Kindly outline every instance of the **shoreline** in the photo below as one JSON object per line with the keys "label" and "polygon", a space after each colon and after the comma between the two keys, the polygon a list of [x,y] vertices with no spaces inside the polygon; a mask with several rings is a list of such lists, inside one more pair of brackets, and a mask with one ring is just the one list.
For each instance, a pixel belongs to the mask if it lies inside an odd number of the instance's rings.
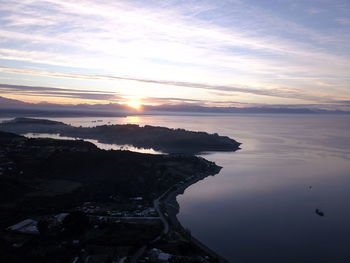
{"label": "shoreline", "polygon": [[[222,263],[231,263],[226,259],[220,255],[204,244],[196,238],[192,236],[190,232],[182,226],[177,217],[178,212],[179,214],[180,207],[176,199],[178,195],[183,194],[188,187],[204,179],[209,176],[213,176],[216,174],[209,173],[204,174],[197,174],[193,179],[183,183],[182,185],[177,184],[172,187],[168,190],[160,197],[156,200],[159,200],[159,206],[161,207],[158,212],[159,212],[161,218],[163,217],[167,221],[165,224],[164,235],[171,231],[177,232],[183,236],[190,243],[214,261]],[[163,208],[164,212],[161,212]],[[172,189],[175,187],[174,191]]]}

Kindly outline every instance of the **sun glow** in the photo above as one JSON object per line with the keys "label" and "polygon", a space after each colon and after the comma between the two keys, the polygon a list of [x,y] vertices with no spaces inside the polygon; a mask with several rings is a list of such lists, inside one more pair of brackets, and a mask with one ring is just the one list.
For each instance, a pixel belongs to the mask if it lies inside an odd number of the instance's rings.
{"label": "sun glow", "polygon": [[130,107],[137,110],[141,110],[142,106],[142,104],[140,100],[138,99],[132,99],[128,101],[127,104]]}

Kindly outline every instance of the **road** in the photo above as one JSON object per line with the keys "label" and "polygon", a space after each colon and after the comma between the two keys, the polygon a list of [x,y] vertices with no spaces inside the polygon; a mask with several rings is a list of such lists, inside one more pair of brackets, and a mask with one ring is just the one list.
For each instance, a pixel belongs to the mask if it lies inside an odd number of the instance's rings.
{"label": "road", "polygon": [[[169,224],[165,217],[165,215],[161,212],[160,205],[160,200],[169,192],[171,188],[170,188],[159,197],[153,201],[154,207],[160,216],[155,218],[157,219],[160,219],[162,222],[164,226],[163,232],[157,237],[152,241],[152,243],[156,242],[161,239],[163,235],[166,235],[169,231]],[[137,263],[139,259],[145,251],[146,250],[146,246],[144,246],[137,250],[137,251],[133,256],[130,261],[130,263]]]}
{"label": "road", "polygon": [[[169,225],[168,221],[165,217],[165,216],[162,212],[160,208],[160,200],[166,196],[170,190],[172,188],[169,188],[169,189],[156,199],[155,198],[154,203],[153,201],[154,207],[158,213],[159,217],[163,223],[164,227],[163,231],[163,235],[166,235],[169,231]],[[160,235],[160,236],[155,239],[159,240],[162,235]]]}
{"label": "road", "polygon": [[[164,235],[168,234],[170,230],[169,221],[171,221],[172,225],[182,228],[182,234],[187,237],[190,242],[212,258],[216,259],[219,263],[230,263],[228,261],[209,248],[203,244],[198,240],[187,233],[177,219],[176,215],[179,209],[173,204],[176,204],[176,196],[181,193],[183,193],[186,188],[191,185],[204,178],[205,177],[197,177],[192,180],[185,183],[181,185],[176,185],[176,188],[172,187],[165,192],[163,194],[153,201],[154,207],[158,213],[160,219],[163,223],[164,227],[163,232],[156,238],[151,242],[153,243],[161,239]],[[145,251],[146,247],[144,246],[139,249],[134,255],[130,262],[136,263]],[[167,213],[166,217],[159,207],[163,204]]]}

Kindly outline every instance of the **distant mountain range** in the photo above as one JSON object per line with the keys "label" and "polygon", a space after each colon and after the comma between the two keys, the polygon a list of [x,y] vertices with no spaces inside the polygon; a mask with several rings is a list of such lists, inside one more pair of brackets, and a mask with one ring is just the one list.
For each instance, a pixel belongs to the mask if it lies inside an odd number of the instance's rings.
{"label": "distant mountain range", "polygon": [[13,117],[14,116],[70,116],[113,117],[139,114],[214,114],[227,113],[258,114],[262,113],[275,114],[319,114],[323,113],[332,114],[350,114],[350,111],[331,110],[304,108],[296,108],[272,106],[250,107],[243,108],[231,107],[211,107],[189,104],[167,105],[152,106],[144,105],[142,111],[135,110],[125,105],[115,103],[105,104],[75,104],[77,105],[67,104],[37,103],[29,103],[18,100],[11,99],[0,96],[0,116],[4,117],[9,116]]}
{"label": "distant mountain range", "polygon": [[45,117],[64,116],[69,117],[67,116],[76,117],[82,116],[101,117],[111,117],[126,116],[135,113],[127,107],[120,104],[75,104],[77,105],[69,104],[63,104],[41,103],[29,103],[17,100],[5,98],[0,96],[0,116],[41,116]]}

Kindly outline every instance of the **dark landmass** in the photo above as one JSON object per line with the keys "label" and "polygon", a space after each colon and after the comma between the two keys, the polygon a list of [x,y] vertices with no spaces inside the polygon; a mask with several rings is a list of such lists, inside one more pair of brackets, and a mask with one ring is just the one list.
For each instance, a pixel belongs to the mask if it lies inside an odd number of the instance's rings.
{"label": "dark landmass", "polygon": [[151,126],[147,125],[143,127],[134,124],[118,125],[104,125],[93,127],[76,127],[59,122],[47,120],[26,118],[17,118],[10,121],[0,123],[0,130],[21,134],[32,133],[41,133],[58,134],[69,137],[87,139],[95,139],[102,143],[125,145],[132,145],[141,148],[152,148],[158,151],[169,153],[196,153],[208,151],[234,151],[239,149],[240,143],[226,136],[220,136],[217,134],[210,134],[203,132],[195,132],[182,129],[173,129],[162,127]]}
{"label": "dark landmass", "polygon": [[99,117],[117,117],[131,115],[138,115],[149,114],[153,115],[192,114],[264,114],[350,114],[350,111],[342,110],[334,110],[318,108],[313,104],[301,106],[289,105],[265,105],[253,107],[213,107],[203,106],[196,104],[185,103],[173,105],[169,105],[165,104],[156,106],[144,105],[142,112],[132,109],[126,105],[116,103],[104,104],[78,104],[74,105],[68,104],[63,105],[48,103],[27,103],[22,101],[5,98],[0,96],[0,116],[5,117],[21,116],[32,117],[38,116],[39,117],[76,117],[80,116]]}
{"label": "dark landmass", "polygon": [[[103,262],[107,263],[118,262],[158,262],[164,257],[168,258],[168,262],[224,262],[214,253],[209,253],[195,242],[179,226],[173,227],[164,207],[164,198],[182,188],[209,175],[214,175],[220,171],[220,167],[200,157],[180,155],[159,155],[143,154],[127,151],[101,150],[91,143],[79,140],[32,139],[6,132],[0,132],[0,262],[75,262]],[[43,120],[44,125],[52,121]]]}

